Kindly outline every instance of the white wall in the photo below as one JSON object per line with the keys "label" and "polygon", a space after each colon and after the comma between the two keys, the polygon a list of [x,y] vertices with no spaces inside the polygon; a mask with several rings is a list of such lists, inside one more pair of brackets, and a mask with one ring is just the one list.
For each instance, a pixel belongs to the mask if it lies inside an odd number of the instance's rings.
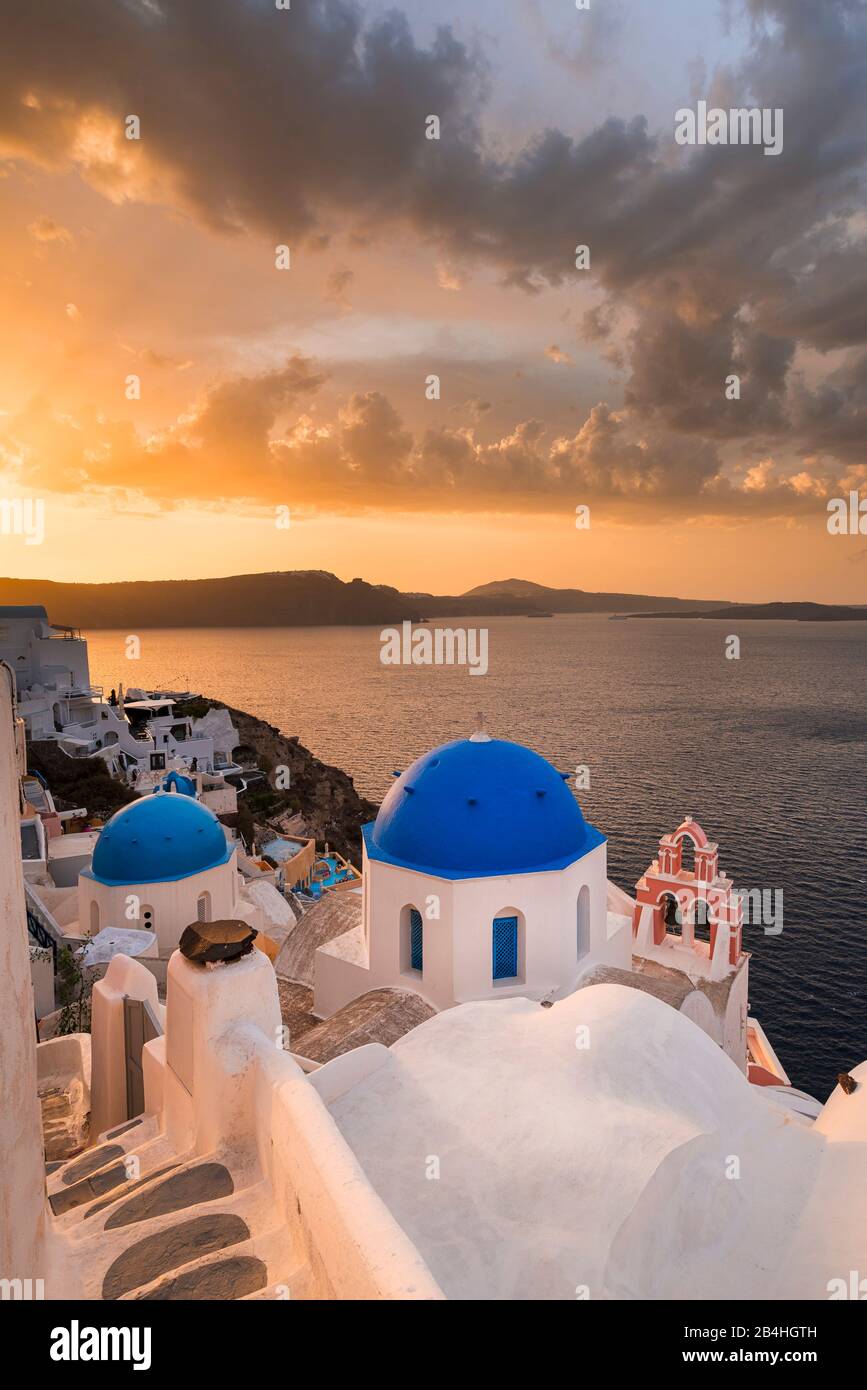
{"label": "white wall", "polygon": [[[340,958],[333,945],[317,952],[315,971],[315,1012],[325,1018],[368,988],[395,987],[413,989],[439,1010],[470,1000],[528,995],[537,998],[552,993],[559,997],[572,991],[582,973],[601,962],[630,969],[632,940],[629,925],[609,941],[607,911],[607,855],[604,843],[562,871],[477,879],[443,880],[364,857],[365,897],[365,929],[368,945],[368,967]],[[492,924],[495,916],[519,916],[520,974],[515,981],[494,982],[492,964]],[[421,912],[424,927],[423,972],[412,971],[402,948],[402,922],[408,905]],[[583,886],[589,890],[590,950],[579,960],[577,952],[577,902]],[[439,916],[431,916],[432,899]]]}
{"label": "white wall", "polygon": [[723,1026],[722,1048],[727,1054],[746,1075],[747,1069],[746,1036],[746,1024],[748,1009],[748,957],[739,969],[728,996]]}
{"label": "white wall", "polygon": [[197,920],[198,896],[207,891],[210,895],[210,920],[238,917],[248,920],[253,909],[238,900],[236,852],[227,863],[174,882],[135,884],[111,887],[83,874],[79,878],[79,927],[83,934],[91,929],[93,903],[99,910],[98,929],[147,927],[142,915],[138,920],[127,918],[127,899],[132,896],[138,897],[141,914],[147,907],[153,911],[153,929],[157,935],[160,955],[167,958],[175,948],[185,927]]}
{"label": "white wall", "polygon": [[5,618],[0,636],[0,659],[7,660],[15,672],[19,689],[23,689],[31,684],[52,684],[56,682],[62,686],[87,686],[89,682],[87,646],[83,639],[50,638],[39,635],[47,629],[43,620],[35,617]]}
{"label": "white wall", "polygon": [[[604,843],[562,871],[512,876],[500,879],[462,880],[455,885],[453,944],[453,1002],[514,996],[542,997],[551,994],[558,998],[572,992],[583,971],[599,963],[620,964],[620,951],[607,938],[607,850]],[[519,915],[519,936],[524,935],[519,951],[519,978],[514,982],[492,980],[492,924],[495,917]],[[584,885],[589,889],[590,949],[579,959],[577,949],[577,907],[579,892]]]}
{"label": "white wall", "polygon": [[112,958],[104,977],[93,985],[92,996],[91,1036],[92,1056],[91,1095],[91,1134],[95,1137],[127,1119],[127,1094],[125,1040],[123,1001],[125,996],[148,1001],[158,1014],[160,1009],[156,979],[140,962],[123,955]]}
{"label": "white wall", "polygon": [[46,1277],[43,1255],[45,1229],[43,1136],[37,1086],[36,1040],[18,820],[19,798],[18,777],[26,769],[17,762],[13,716],[11,672],[0,664],[0,1023],[2,1027],[2,1057],[0,1061],[0,1278],[21,1279]]}
{"label": "white wall", "polygon": [[349,1299],[437,1299],[443,1296],[419,1253],[378,1196],[319,1095],[290,1055],[279,1047],[280,1013],[276,977],[266,958],[256,950],[239,961],[209,971],[175,954],[170,962],[165,1039],[146,1045],[147,1112],[161,1113],[161,1127],[179,1149],[190,1143],[199,1156],[253,1141],[273,1192],[275,1222],[284,1222],[300,1255],[309,1261],[313,1296]]}

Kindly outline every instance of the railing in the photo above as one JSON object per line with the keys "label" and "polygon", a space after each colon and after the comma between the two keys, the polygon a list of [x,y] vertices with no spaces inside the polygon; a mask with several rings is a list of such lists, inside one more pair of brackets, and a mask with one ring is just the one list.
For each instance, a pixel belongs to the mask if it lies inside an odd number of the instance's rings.
{"label": "railing", "polygon": [[57,942],[51,935],[28,907],[26,911],[27,926],[29,934],[41,948],[51,950],[53,962],[53,967],[56,973],[57,965]]}

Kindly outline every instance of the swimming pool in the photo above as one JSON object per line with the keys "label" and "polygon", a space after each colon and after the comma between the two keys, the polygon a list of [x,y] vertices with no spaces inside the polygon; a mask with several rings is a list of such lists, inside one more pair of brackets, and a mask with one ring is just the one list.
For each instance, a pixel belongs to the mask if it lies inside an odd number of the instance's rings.
{"label": "swimming pool", "polygon": [[[314,869],[314,882],[323,887],[329,887],[356,878],[356,874],[352,867],[340,860],[335,855],[326,855],[317,859]],[[323,871],[323,866],[327,866],[327,872]]]}

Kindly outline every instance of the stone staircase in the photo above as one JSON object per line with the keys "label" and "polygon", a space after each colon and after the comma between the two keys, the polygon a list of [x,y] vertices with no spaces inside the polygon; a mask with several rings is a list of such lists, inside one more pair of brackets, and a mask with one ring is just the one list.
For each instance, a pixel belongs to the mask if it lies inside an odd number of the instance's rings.
{"label": "stone staircase", "polygon": [[296,1251],[255,1153],[249,1148],[203,1155],[177,1154],[153,1117],[141,1116],[102,1134],[97,1144],[61,1165],[47,1164],[47,1190],[56,1233],[64,1240],[82,1280],[81,1298],[108,1300],[174,1300],[290,1299],[312,1297],[310,1272],[303,1256]]}

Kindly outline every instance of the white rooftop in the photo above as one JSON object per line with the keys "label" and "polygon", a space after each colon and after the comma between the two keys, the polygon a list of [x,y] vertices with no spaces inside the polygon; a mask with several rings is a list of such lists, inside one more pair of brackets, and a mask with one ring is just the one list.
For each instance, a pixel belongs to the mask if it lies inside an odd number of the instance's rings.
{"label": "white rooftop", "polygon": [[[651,995],[612,983],[585,987],[548,1009],[525,999],[472,1003],[442,1012],[394,1044],[382,1066],[331,1103],[331,1112],[373,1183],[450,1298],[574,1299],[585,1285],[591,1298],[827,1297],[826,1281],[862,1264],[867,1227],[867,1190],[858,1175],[867,1161],[867,1101],[859,1094],[838,1105],[853,1143],[833,1143],[834,1115],[827,1135],[747,1081],[720,1048],[690,1020]],[[740,1159],[740,1177],[730,1177],[732,1155]],[[575,1047],[583,1027],[590,1046]],[[440,1176],[428,1177],[434,1159]]]}
{"label": "white rooftop", "polygon": [[86,830],[88,831],[70,832],[54,837],[48,841],[49,856],[51,860],[78,856],[83,854],[92,853],[101,832],[97,830]]}

